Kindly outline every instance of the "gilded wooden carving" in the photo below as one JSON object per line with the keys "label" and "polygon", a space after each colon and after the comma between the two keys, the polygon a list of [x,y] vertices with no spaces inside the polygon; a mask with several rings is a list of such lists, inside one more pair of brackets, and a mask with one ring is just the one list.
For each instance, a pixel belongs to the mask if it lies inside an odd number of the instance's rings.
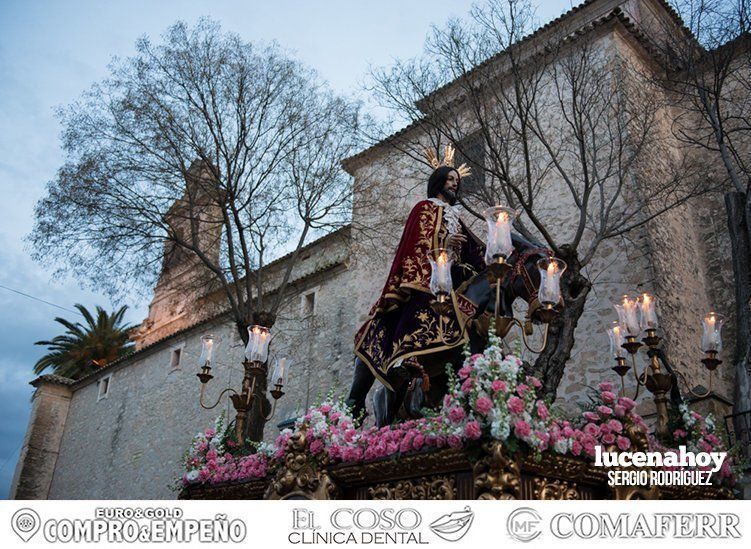
{"label": "gilded wooden carving", "polygon": [[419,500],[451,500],[456,498],[455,482],[453,476],[439,476],[437,477],[422,477],[417,479],[403,480],[378,484],[368,489],[368,496],[375,500],[402,500],[406,499]]}

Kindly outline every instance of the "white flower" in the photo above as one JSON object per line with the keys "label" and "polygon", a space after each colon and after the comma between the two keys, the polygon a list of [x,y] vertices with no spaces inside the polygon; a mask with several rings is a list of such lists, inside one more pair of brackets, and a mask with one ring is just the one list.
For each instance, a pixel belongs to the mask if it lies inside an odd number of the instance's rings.
{"label": "white flower", "polygon": [[557,440],[554,444],[554,449],[557,453],[562,454],[566,454],[570,449],[571,444],[571,440],[562,438]]}

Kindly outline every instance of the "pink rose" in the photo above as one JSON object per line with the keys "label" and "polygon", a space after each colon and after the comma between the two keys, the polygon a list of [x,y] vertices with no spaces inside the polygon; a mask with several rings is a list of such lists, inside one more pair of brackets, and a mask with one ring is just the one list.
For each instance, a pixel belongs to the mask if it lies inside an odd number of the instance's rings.
{"label": "pink rose", "polygon": [[613,403],[616,399],[616,395],[613,393],[609,391],[605,391],[601,393],[601,397],[603,401],[607,404]]}
{"label": "pink rose", "polygon": [[583,430],[585,434],[589,435],[590,437],[594,437],[598,435],[600,431],[599,427],[593,423],[589,423],[587,424],[586,424]]}
{"label": "pink rose", "polygon": [[618,448],[622,451],[625,451],[629,449],[631,445],[631,441],[627,438],[622,436],[618,436],[617,439],[617,444]]}
{"label": "pink rose", "polygon": [[594,457],[595,453],[595,442],[592,440],[586,439],[582,441],[583,452],[584,451],[589,457]]}
{"label": "pink rose", "polygon": [[591,422],[595,421],[599,421],[599,415],[593,412],[587,411],[582,414],[584,418]]}
{"label": "pink rose", "polygon": [[460,379],[464,379],[468,378],[472,371],[472,367],[468,365],[467,365],[463,367],[458,371],[458,375]]}
{"label": "pink rose", "polygon": [[526,381],[527,379],[527,383],[531,384],[534,387],[538,389],[542,387],[542,384],[539,379],[533,376],[527,376]]}
{"label": "pink rose", "polygon": [[211,428],[207,428],[205,432],[205,436],[210,439],[214,437],[216,433],[215,429]]}
{"label": "pink rose", "polygon": [[613,411],[610,407],[602,405],[601,405],[596,408],[599,413],[605,416],[607,416],[612,415]]}
{"label": "pink rose", "polygon": [[578,456],[581,454],[582,450],[582,446],[580,442],[576,441],[572,442],[572,446],[571,450],[573,455]]}
{"label": "pink rose", "polygon": [[514,414],[521,414],[524,409],[524,405],[523,401],[519,398],[513,395],[508,401],[508,409]]}
{"label": "pink rose", "polygon": [[549,416],[549,412],[546,406],[543,401],[537,401],[537,412],[539,417],[543,420],[547,420]]}
{"label": "pink rose", "polygon": [[447,438],[447,442],[450,448],[460,448],[462,445],[461,439],[457,436],[455,435],[449,435]]}
{"label": "pink rose", "polygon": [[425,443],[425,437],[421,434],[416,434],[412,441],[412,446],[414,450],[420,450],[423,446]]}
{"label": "pink rose", "polygon": [[481,431],[479,423],[476,421],[470,421],[465,425],[464,432],[465,437],[469,439],[474,440],[479,439],[481,435]]}
{"label": "pink rose", "polygon": [[514,424],[515,434],[523,439],[527,437],[531,434],[531,427],[526,421],[520,420]]}
{"label": "pink rose", "polygon": [[411,438],[407,437],[405,437],[401,442],[399,446],[400,453],[404,453],[409,452],[412,446],[412,442]]}
{"label": "pink rose", "polygon": [[623,429],[623,426],[621,422],[617,420],[613,419],[609,420],[608,420],[607,424],[610,430],[616,433],[621,433]]}
{"label": "pink rose", "polygon": [[323,414],[327,414],[331,411],[332,407],[331,406],[327,404],[322,404],[319,409]]}
{"label": "pink rose", "polygon": [[497,393],[498,392],[507,392],[507,387],[505,382],[501,380],[494,380],[491,385],[492,390]]}
{"label": "pink rose", "polygon": [[452,423],[458,423],[463,420],[467,416],[463,408],[457,406],[450,409],[449,412],[449,418]]}
{"label": "pink rose", "polygon": [[606,382],[601,382],[598,387],[601,392],[611,392],[613,389],[613,385],[611,382],[605,381]]}
{"label": "pink rose", "polygon": [[475,407],[478,412],[483,415],[487,415],[491,410],[493,406],[492,401],[487,397],[484,396],[477,399],[476,405]]}
{"label": "pink rose", "polygon": [[473,385],[473,379],[471,378],[467,378],[462,384],[460,390],[461,388],[461,392],[465,394],[469,393],[472,389]]}
{"label": "pink rose", "polygon": [[526,384],[519,384],[516,389],[516,391],[518,395],[523,397],[530,389]]}
{"label": "pink rose", "polygon": [[324,445],[322,441],[318,439],[317,439],[310,443],[310,451],[313,455],[318,454],[324,449]]}
{"label": "pink rose", "polygon": [[626,415],[626,411],[625,407],[617,403],[614,407],[614,412],[617,417],[623,417]]}
{"label": "pink rose", "polygon": [[616,437],[613,433],[609,433],[602,436],[602,442],[605,444],[610,445],[615,443],[616,441]]}
{"label": "pink rose", "polygon": [[633,409],[636,405],[635,401],[627,397],[620,397],[618,400],[618,404],[619,404],[625,408],[627,412]]}

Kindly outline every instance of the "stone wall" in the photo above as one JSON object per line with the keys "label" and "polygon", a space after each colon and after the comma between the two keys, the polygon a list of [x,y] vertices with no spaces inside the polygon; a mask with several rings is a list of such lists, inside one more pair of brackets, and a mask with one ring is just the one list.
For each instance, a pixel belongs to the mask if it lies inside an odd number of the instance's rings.
{"label": "stone wall", "polygon": [[37,389],[33,397],[33,403],[27,431],[14,475],[10,495],[10,499],[46,499],[49,495],[51,483],[55,472],[62,439],[63,430],[67,420],[72,393],[69,380],[51,375],[46,375],[37,379],[35,383]]}
{"label": "stone wall", "polygon": [[[140,499],[177,497],[169,486],[181,473],[180,460],[195,433],[211,425],[223,409],[234,418],[234,411],[225,395],[221,405],[212,410],[203,410],[198,403],[200,383],[196,377],[201,335],[212,332],[217,342],[213,373],[215,377],[207,386],[206,401],[210,405],[224,387],[240,388],[242,376],[243,345],[234,324],[225,318],[192,328],[153,346],[75,385],[70,407],[48,496],[53,499]],[[287,356],[292,358],[291,375],[275,416],[266,426],[266,438],[271,441],[279,434],[276,422],[294,417],[328,390],[349,383],[348,375],[352,350],[350,330],[352,324],[350,301],[346,291],[347,266],[342,264],[296,284],[273,330],[276,336],[271,345],[272,356]],[[302,320],[305,294],[316,291],[315,315]],[[108,396],[98,399],[101,379],[111,375]],[[172,350],[180,348],[181,360],[177,368],[171,368]],[[313,322],[314,331],[310,331],[307,322]],[[32,417],[32,427],[38,422]]]}

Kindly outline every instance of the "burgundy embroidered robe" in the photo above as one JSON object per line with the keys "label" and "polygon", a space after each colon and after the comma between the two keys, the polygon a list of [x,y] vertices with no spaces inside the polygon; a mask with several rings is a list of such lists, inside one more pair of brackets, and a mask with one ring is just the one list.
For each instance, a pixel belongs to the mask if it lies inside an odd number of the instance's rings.
{"label": "burgundy embroidered robe", "polygon": [[[440,323],[439,316],[430,306],[434,298],[429,289],[431,273],[428,252],[433,249],[446,246],[448,230],[443,207],[430,200],[423,200],[416,204],[409,215],[386,282],[378,299],[370,310],[370,317],[357,332],[355,339],[355,353],[384,385],[391,388],[387,378],[388,371],[393,365],[407,358],[443,351],[464,344],[468,338],[466,328],[475,312],[475,304],[458,293],[452,293],[451,314]],[[460,221],[460,230],[467,238],[452,269],[452,281],[455,289],[484,268],[484,244]]]}

